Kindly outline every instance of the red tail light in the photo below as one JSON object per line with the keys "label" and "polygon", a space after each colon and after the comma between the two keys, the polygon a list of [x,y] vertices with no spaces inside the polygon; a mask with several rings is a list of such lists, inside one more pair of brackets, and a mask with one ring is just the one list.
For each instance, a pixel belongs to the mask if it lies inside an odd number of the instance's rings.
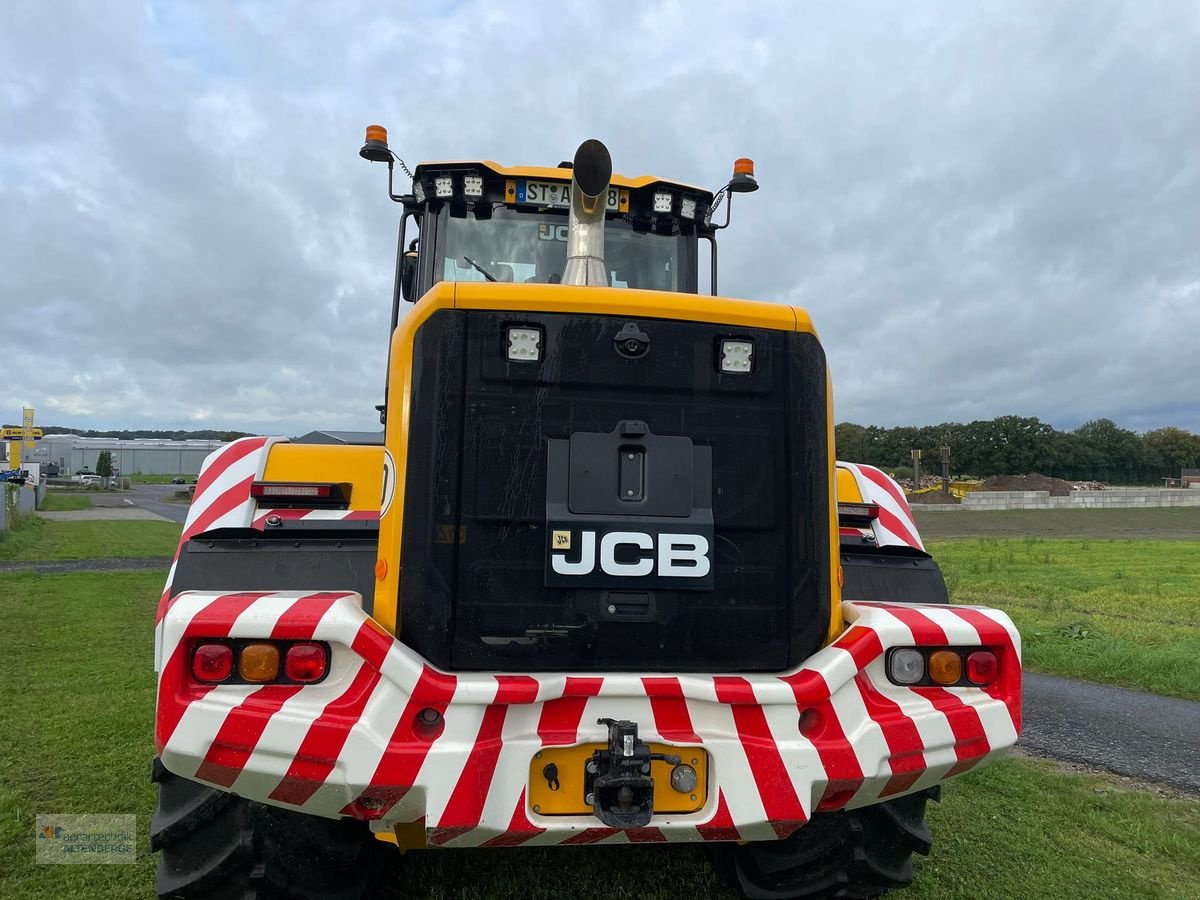
{"label": "red tail light", "polygon": [[260,501],[260,505],[267,505],[278,508],[294,507],[311,508],[348,508],[352,485],[348,483],[315,483],[293,482],[257,481],[250,485],[250,496]]}
{"label": "red tail light", "polygon": [[320,680],[326,674],[328,662],[326,649],[323,645],[315,643],[301,643],[293,645],[288,649],[285,659],[285,675],[291,681],[301,683],[310,683]]}
{"label": "red tail light", "polygon": [[996,656],[992,651],[980,650],[970,653],[967,657],[967,677],[973,684],[980,685],[990,684],[998,678],[998,662]]}
{"label": "red tail light", "polygon": [[839,524],[849,526],[867,526],[879,517],[879,505],[872,503],[837,503]]}
{"label": "red tail light", "polygon": [[230,677],[233,669],[234,657],[232,648],[226,644],[209,643],[197,645],[193,651],[192,664],[192,675],[200,682],[215,683],[223,681]]}

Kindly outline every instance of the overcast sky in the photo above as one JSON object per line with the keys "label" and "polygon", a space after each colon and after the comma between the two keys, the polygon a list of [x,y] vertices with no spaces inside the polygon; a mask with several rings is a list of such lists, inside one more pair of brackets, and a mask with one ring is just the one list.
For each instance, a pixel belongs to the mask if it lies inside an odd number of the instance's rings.
{"label": "overcast sky", "polygon": [[1200,3],[1178,2],[704,3],[219,3],[4,0],[0,23],[0,421],[18,422],[22,403],[36,406],[39,422],[87,427],[211,428],[294,434],[316,428],[374,429],[383,383],[398,209],[385,198],[385,171],[356,157],[365,124],[387,125],[392,147],[407,160],[489,158],[508,164],[555,164],[589,136],[609,144],[616,169],[719,187],[736,156],[753,156],[762,190],[737,200],[733,227],[722,234],[722,293],[808,307],[831,357],[837,420],[891,426],[1031,414],[1064,429],[1101,416],[1138,431],[1173,424],[1200,433]]}

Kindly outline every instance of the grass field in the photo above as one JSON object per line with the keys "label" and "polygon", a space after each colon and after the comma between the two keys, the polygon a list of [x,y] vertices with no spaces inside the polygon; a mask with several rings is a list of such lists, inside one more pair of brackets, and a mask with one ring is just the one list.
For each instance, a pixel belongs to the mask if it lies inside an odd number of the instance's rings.
{"label": "grass field", "polygon": [[148,484],[167,484],[172,483],[172,479],[180,477],[184,478],[189,482],[197,477],[196,475],[162,474],[145,475],[145,474],[126,475],[133,483]]}
{"label": "grass field", "polygon": [[[150,897],[155,861],[149,853],[147,832],[155,795],[148,778],[152,747],[154,680],[151,665],[153,617],[165,573],[0,574],[0,811],[0,898]],[[918,898],[1200,897],[1200,799],[1138,790],[1117,779],[1061,772],[1051,764],[1016,758],[967,775],[947,786],[944,802],[929,809],[935,844],[931,857],[917,859],[917,883],[897,896]],[[937,541],[933,546],[958,601],[998,602],[1014,616],[1026,637],[1026,658],[1034,666],[1128,684],[1150,671],[1146,687],[1192,685],[1196,676],[1158,658],[1195,657],[1196,624],[1189,601],[1200,578],[1200,555],[1187,545],[1168,542],[973,538]],[[681,846],[409,853],[390,857],[383,898],[547,898],[629,896],[654,900],[732,897],[709,872],[701,848]],[[0,542],[0,559],[43,560],[100,556],[170,556],[179,526],[155,522],[37,522]],[[41,866],[34,864],[34,818],[45,813],[130,813],[138,816],[139,858],[137,865]]]}
{"label": "grass field", "polygon": [[954,602],[996,606],[1008,612],[1022,633],[1025,665],[1030,669],[1192,699],[1200,699],[1200,617],[1196,613],[1200,592],[1200,547],[1195,543],[1172,541],[1024,538],[982,538],[931,542],[928,547],[941,566]]}
{"label": "grass field", "polygon": [[51,561],[75,559],[173,557],[179,538],[180,526],[174,523],[154,521],[93,521],[61,522],[33,518],[19,530],[0,534],[0,561]]}
{"label": "grass field", "polygon": [[[154,697],[151,663],[152,621],[164,573],[43,574],[0,572],[0,636],[6,649],[0,660],[0,832],[0,896],[128,898],[152,895],[154,860],[145,848],[155,794],[148,779]],[[930,811],[936,841],[933,855],[917,862],[917,884],[904,897],[1193,897],[1200,888],[1200,802],[1133,791],[1110,779],[1060,773],[1047,764],[1015,759],[963,777],[947,788],[945,802]],[[731,897],[708,872],[702,850],[693,847],[597,848],[566,850],[431,852],[392,857],[385,898],[562,898],[629,896],[658,900],[682,897]],[[132,813],[138,815],[140,862],[131,866],[39,866],[34,863],[33,821],[37,813]]]}
{"label": "grass field", "polygon": [[46,491],[40,510],[45,511],[68,511],[81,510],[93,508],[93,499],[85,494],[66,491]]}

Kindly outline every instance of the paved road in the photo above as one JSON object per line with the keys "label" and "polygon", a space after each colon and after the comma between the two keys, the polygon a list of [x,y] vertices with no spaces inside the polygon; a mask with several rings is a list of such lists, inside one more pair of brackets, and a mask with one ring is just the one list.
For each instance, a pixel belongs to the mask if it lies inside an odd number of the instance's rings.
{"label": "paved road", "polygon": [[172,497],[182,490],[186,491],[188,486],[154,484],[134,484],[128,497],[137,507],[180,524],[184,523],[189,507],[185,503],[166,502],[165,498]]}
{"label": "paved road", "polygon": [[1200,702],[1169,698],[1047,675],[1026,673],[1024,680],[1023,732],[1018,746],[1031,755],[1055,758],[1148,781],[1162,782],[1182,790],[1200,792]]}

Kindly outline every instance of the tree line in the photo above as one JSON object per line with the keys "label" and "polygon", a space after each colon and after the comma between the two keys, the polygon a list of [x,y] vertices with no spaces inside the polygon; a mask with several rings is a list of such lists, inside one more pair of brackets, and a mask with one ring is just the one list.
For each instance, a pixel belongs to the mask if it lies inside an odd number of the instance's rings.
{"label": "tree line", "polygon": [[1200,436],[1176,427],[1159,428],[1140,435],[1105,418],[1089,421],[1072,431],[1060,431],[1035,417],[1003,416],[990,420],[919,427],[903,426],[888,428],[844,422],[835,426],[838,459],[869,464],[889,471],[911,466],[911,450],[921,449],[924,473],[941,474],[940,447],[949,446],[951,473],[978,476],[1040,474],[1076,481],[1091,480],[1113,483],[1153,483],[1167,477],[1178,477],[1182,468],[1200,468]]}
{"label": "tree line", "polygon": [[123,440],[146,439],[171,440],[203,440],[229,442],[249,435],[249,433],[236,431],[202,430],[191,431],[181,430],[158,430],[146,429],[104,430],[82,429],[58,426],[39,426],[45,435],[60,434],[73,434],[81,437],[96,438],[110,438]]}

